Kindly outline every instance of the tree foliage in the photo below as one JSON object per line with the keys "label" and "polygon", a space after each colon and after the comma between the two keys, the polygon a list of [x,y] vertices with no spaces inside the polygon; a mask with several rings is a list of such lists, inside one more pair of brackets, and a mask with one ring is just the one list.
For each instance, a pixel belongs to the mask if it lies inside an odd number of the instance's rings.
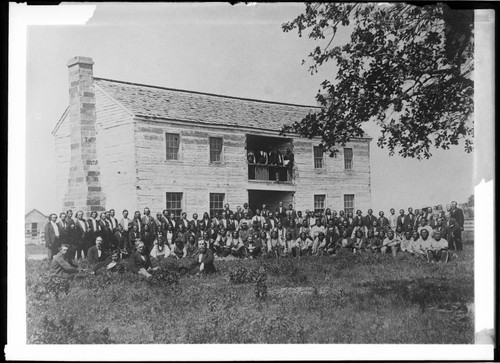
{"label": "tree foliage", "polygon": [[[311,62],[309,69],[312,75],[328,61],[335,61],[338,71],[333,79],[323,81],[316,97],[321,109],[282,129],[283,134],[294,132],[310,138],[320,136],[325,149],[333,156],[338,152],[337,145],[343,145],[351,139],[363,135],[362,125],[369,120],[375,121],[382,129],[377,144],[382,148],[387,147],[391,156],[397,153],[403,157],[430,158],[432,147],[447,149],[464,138],[466,152],[472,151],[473,126],[473,82],[471,78],[473,55],[473,21],[471,12],[450,10],[447,5],[415,6],[402,3],[389,4],[363,3],[305,3],[305,11],[293,20],[282,25],[283,32],[297,30],[299,37],[306,34],[318,44],[309,55]],[[342,27],[351,32],[349,42],[337,46],[338,30]]]}

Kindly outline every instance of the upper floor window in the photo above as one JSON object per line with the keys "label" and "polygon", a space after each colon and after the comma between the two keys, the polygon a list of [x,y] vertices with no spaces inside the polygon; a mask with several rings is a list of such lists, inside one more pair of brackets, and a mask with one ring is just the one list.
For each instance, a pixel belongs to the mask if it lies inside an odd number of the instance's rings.
{"label": "upper floor window", "polygon": [[166,133],[166,160],[178,160],[179,142],[180,138],[179,134]]}
{"label": "upper floor window", "polygon": [[344,162],[345,170],[351,170],[352,168],[353,153],[353,149],[351,148],[344,148]]}
{"label": "upper floor window", "polygon": [[222,161],[222,149],[223,139],[219,137],[209,137],[210,157],[210,162],[213,163],[218,163]]}
{"label": "upper floor window", "polygon": [[320,169],[324,167],[324,157],[323,148],[319,146],[314,146],[314,168],[316,169]]}

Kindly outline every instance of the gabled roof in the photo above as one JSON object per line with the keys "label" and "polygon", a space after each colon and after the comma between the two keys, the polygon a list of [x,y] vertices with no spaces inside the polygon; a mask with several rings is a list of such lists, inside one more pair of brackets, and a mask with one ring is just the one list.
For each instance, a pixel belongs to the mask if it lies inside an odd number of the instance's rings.
{"label": "gabled roof", "polygon": [[44,218],[48,218],[48,216],[46,216],[42,213],[36,209],[34,209],[29,212],[25,214],[25,218],[29,215],[33,213],[37,213],[44,217]]}
{"label": "gabled roof", "polygon": [[299,105],[233,97],[146,85],[125,82],[94,77],[94,84],[135,116],[140,117],[163,119],[227,126],[246,127],[276,131],[280,131],[283,125],[299,121],[309,113],[317,111],[320,107]]}

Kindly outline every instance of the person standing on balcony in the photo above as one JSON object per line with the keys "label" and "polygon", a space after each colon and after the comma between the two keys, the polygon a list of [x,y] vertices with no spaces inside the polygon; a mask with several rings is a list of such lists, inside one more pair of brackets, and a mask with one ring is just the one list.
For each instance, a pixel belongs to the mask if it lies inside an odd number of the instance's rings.
{"label": "person standing on balcony", "polygon": [[247,154],[247,162],[250,164],[255,164],[256,162],[256,158],[254,152],[251,150],[249,150]]}
{"label": "person standing on balcony", "polygon": [[269,156],[266,150],[260,150],[257,155],[257,163],[263,165],[268,165],[269,163]]}

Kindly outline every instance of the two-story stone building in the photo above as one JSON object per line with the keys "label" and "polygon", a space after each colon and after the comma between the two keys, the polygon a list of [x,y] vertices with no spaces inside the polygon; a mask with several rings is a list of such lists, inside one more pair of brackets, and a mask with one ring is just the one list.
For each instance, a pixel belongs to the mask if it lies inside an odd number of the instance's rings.
{"label": "two-story stone building", "polygon": [[[299,120],[318,109],[314,106],[305,106],[217,95],[145,85],[93,77],[93,60],[85,57],[76,57],[68,61],[70,104],[53,130],[57,159],[57,190],[62,209],[84,210],[87,214],[92,210],[116,209],[118,216],[124,208],[132,212],[148,206],[153,213],[167,209],[179,215],[181,210],[189,214],[208,212],[213,213],[229,203],[232,209],[248,201],[252,209],[266,203],[273,210],[281,200],[287,205],[291,203],[299,210],[332,208],[337,210],[368,209],[371,202],[370,173],[370,137],[365,137],[353,140],[334,158],[328,157],[319,147],[320,139],[307,139],[296,136],[282,137],[279,132],[282,126]],[[272,169],[268,166],[248,165],[247,150],[279,149],[283,155],[289,147],[295,158],[293,172]]]}

